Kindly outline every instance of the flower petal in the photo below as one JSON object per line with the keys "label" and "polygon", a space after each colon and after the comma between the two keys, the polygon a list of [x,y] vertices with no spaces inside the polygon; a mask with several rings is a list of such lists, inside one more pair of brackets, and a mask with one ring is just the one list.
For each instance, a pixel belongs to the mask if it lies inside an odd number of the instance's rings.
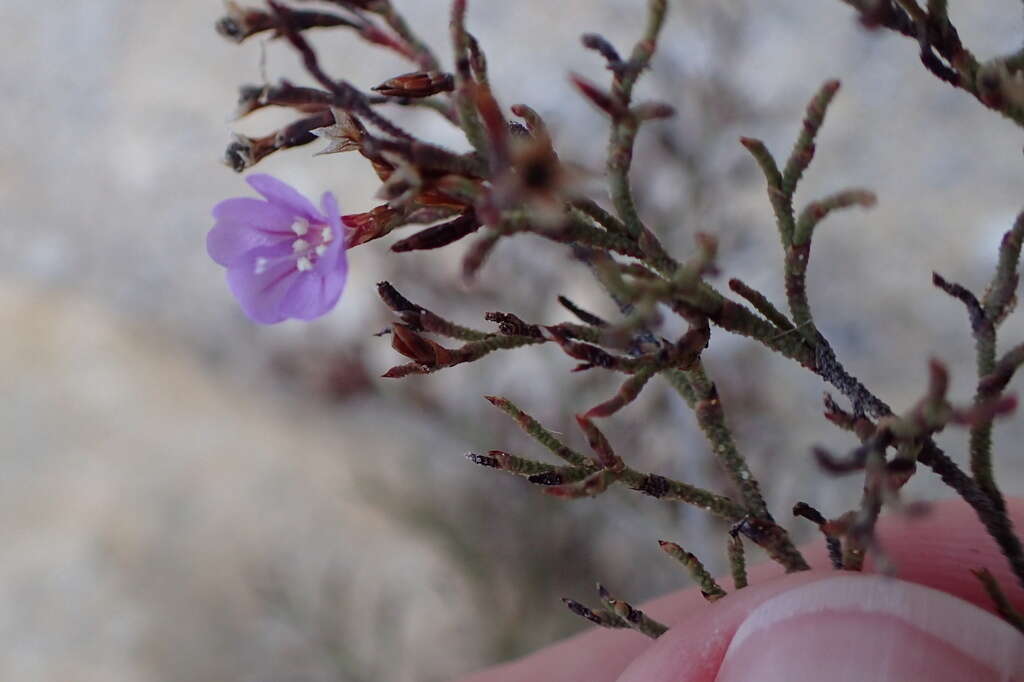
{"label": "flower petal", "polygon": [[294,215],[299,215],[311,220],[322,222],[323,217],[309,200],[289,185],[267,174],[254,174],[248,176],[246,180],[253,188],[267,199],[273,205],[291,210]]}
{"label": "flower petal", "polygon": [[279,311],[287,317],[305,320],[310,320],[321,316],[333,309],[340,298],[346,282],[346,271],[337,271],[324,274],[314,271],[300,273],[280,302]]}
{"label": "flower petal", "polygon": [[273,245],[282,241],[289,241],[294,235],[290,232],[274,232],[253,227],[248,224],[232,221],[222,220],[214,225],[207,235],[207,250],[210,257],[218,264],[229,267],[237,260],[251,250],[257,247]]}
{"label": "flower petal", "polygon": [[258,229],[283,232],[290,231],[290,227],[294,219],[294,215],[290,210],[263,200],[249,197],[227,199],[220,202],[212,209],[213,217],[218,221],[228,221],[246,224]]}
{"label": "flower petal", "polygon": [[[227,281],[230,289],[249,318],[258,323],[271,324],[284,320],[287,316],[280,311],[282,300],[299,274],[295,266],[295,261],[291,256],[290,244],[283,244],[259,247],[250,250],[232,264],[227,273]],[[257,268],[258,259],[266,259],[265,267]]]}
{"label": "flower petal", "polygon": [[327,279],[314,272],[302,272],[293,282],[281,300],[279,308],[281,314],[287,317],[305,320],[310,320],[321,316],[333,308],[339,298],[341,289],[339,287],[333,298],[328,298],[326,289]]}
{"label": "flower petal", "polygon": [[347,261],[347,231],[341,220],[339,208],[335,198],[331,192],[324,192],[321,198],[321,204],[326,217],[327,225],[331,230],[334,237],[320,261],[324,265],[320,270],[326,274],[329,273],[340,272],[342,277],[342,286],[347,275],[348,266]]}

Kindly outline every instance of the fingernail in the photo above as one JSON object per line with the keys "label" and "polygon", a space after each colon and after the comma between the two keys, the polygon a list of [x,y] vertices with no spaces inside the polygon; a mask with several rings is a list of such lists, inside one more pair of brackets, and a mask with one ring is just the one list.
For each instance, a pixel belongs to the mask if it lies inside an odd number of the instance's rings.
{"label": "fingernail", "polygon": [[716,678],[717,682],[810,682],[815,681],[843,682],[927,680],[931,682],[992,681],[1024,681],[1024,637],[1009,624],[968,603],[930,588],[881,576],[847,575],[810,583],[772,597],[753,610],[735,633]]}

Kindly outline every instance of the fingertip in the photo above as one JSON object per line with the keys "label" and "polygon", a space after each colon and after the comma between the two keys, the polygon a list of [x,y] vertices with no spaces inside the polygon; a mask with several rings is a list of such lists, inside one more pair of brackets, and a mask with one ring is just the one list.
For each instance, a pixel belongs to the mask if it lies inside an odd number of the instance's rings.
{"label": "fingertip", "polygon": [[1024,637],[1007,623],[967,602],[927,587],[885,577],[847,574],[803,585],[767,600],[751,612],[733,636],[715,682],[738,682],[756,679],[762,682],[814,682],[825,679],[835,682],[926,680],[937,682],[1017,680],[1024,676]]}

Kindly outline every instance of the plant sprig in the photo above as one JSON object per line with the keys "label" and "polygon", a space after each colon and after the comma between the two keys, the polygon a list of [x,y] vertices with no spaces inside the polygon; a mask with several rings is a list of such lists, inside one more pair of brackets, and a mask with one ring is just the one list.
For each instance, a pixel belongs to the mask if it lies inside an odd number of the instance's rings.
{"label": "plant sprig", "polygon": [[[921,464],[929,468],[968,502],[1000,547],[1018,581],[1024,586],[1024,549],[1009,519],[992,463],[992,421],[1016,406],[1005,390],[1024,360],[1024,343],[998,354],[997,329],[1014,307],[1024,226],[1024,212],[1003,239],[996,270],[983,296],[935,275],[934,285],[964,304],[976,344],[977,386],[970,406],[955,407],[947,397],[949,379],[942,362],[932,361],[922,398],[899,414],[846,369],[816,321],[808,295],[809,258],[820,223],[834,211],[875,205],[876,195],[863,188],[844,189],[797,208],[796,195],[816,153],[818,135],[840,87],[837,80],[826,81],[811,98],[794,145],[782,165],[760,139],[740,138],[762,173],[784,257],[785,313],[760,291],[733,277],[727,287],[743,301],[733,300],[715,286],[717,243],[710,235],[696,234],[696,251],[687,259],[676,259],[642,218],[631,178],[637,139],[648,123],[674,115],[667,103],[633,101],[636,82],[653,63],[668,8],[667,0],[649,0],[628,58],[599,33],[584,34],[582,44],[603,58],[612,76],[607,86],[573,74],[570,85],[608,117],[609,129],[606,169],[610,209],[578,191],[541,116],[525,103],[504,110],[491,86],[485,52],[467,26],[467,0],[451,1],[449,72],[390,0],[330,0],[337,12],[298,10],[276,0],[268,0],[267,9],[242,8],[232,3],[217,29],[236,43],[263,32],[284,39],[295,49],[316,86],[243,86],[238,115],[271,106],[292,109],[300,117],[261,138],[236,137],[226,151],[229,164],[240,172],[275,152],[326,138],[326,153],[358,151],[380,176],[383,205],[345,218],[351,247],[363,245],[410,225],[427,226],[392,244],[392,252],[407,253],[446,247],[477,234],[463,257],[463,277],[472,282],[500,241],[524,235],[566,246],[570,255],[586,264],[621,312],[620,319],[604,320],[560,296],[558,300],[576,319],[549,324],[524,320],[510,312],[488,312],[489,330],[462,325],[408,300],[386,281],[378,285],[378,293],[397,318],[389,330],[394,349],[412,361],[389,369],[385,377],[428,374],[509,350],[552,343],[577,363],[572,371],[609,371],[624,375],[615,394],[576,415],[591,454],[583,455],[506,398],[487,398],[562,462],[551,464],[498,450],[468,456],[474,463],[518,475],[558,498],[592,497],[621,486],[661,499],[699,506],[732,524],[726,548],[736,589],[747,585],[744,539],[754,543],[790,572],[810,567],[771,513],[755,471],[729,426],[725,404],[703,361],[704,351],[719,330],[743,336],[815,373],[849,401],[848,410],[826,395],[825,417],[858,439],[859,445],[840,457],[821,447],[813,450],[825,470],[864,473],[861,506],[833,519],[801,502],[792,511],[820,527],[834,568],[859,571],[867,552],[885,553],[873,531],[884,504],[899,505],[899,492]],[[917,39],[922,63],[933,74],[1024,127],[1024,102],[1012,85],[1024,77],[1024,51],[982,63],[962,44],[944,1],[845,0],[867,25]],[[726,494],[632,468],[594,421],[614,418],[630,408],[656,375],[668,382],[691,411],[732,489]],[[396,75],[377,86],[374,97],[325,71],[305,34],[311,30],[350,30],[369,43],[396,52],[419,66],[420,72]],[[462,130],[473,151],[460,154],[414,136],[377,110],[390,101],[434,108]],[[666,627],[600,588],[601,609],[567,601],[572,611],[604,627],[631,628],[656,638]],[[970,474],[939,448],[934,438],[952,424],[970,428]],[[685,565],[710,600],[726,597],[700,561],[673,542],[661,546]],[[988,571],[977,574],[1006,619],[1020,622]],[[685,321],[688,330],[673,340],[656,333],[663,310]],[[462,342],[450,348],[435,336]]]}

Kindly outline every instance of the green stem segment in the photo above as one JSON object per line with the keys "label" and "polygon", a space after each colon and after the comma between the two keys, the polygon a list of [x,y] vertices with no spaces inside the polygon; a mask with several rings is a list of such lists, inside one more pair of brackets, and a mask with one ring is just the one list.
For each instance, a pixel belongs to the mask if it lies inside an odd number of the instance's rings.
{"label": "green stem segment", "polygon": [[738,534],[730,534],[728,540],[728,558],[735,589],[742,589],[748,585],[748,579],[746,565],[745,554],[742,539]]}
{"label": "green stem segment", "polygon": [[663,551],[678,561],[685,567],[705,598],[710,602],[717,601],[728,594],[718,584],[696,556],[676,543],[659,540],[659,544]]}
{"label": "green stem segment", "polygon": [[770,515],[756,479],[750,470],[745,458],[739,451],[725,420],[724,410],[715,385],[706,375],[702,363],[698,362],[687,374],[697,400],[694,410],[700,427],[711,445],[713,453],[738,490],[749,513],[760,518],[769,518]]}

